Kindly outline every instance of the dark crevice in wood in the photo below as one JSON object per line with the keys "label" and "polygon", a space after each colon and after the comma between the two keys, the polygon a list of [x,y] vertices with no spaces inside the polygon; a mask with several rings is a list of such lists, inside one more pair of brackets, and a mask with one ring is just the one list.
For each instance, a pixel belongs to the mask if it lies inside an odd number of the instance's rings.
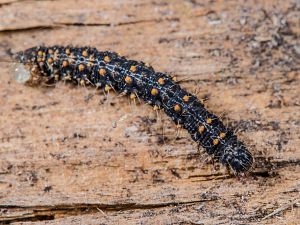
{"label": "dark crevice in wood", "polygon": [[55,25],[68,26],[90,26],[95,27],[100,26],[104,26],[108,27],[113,26],[133,25],[133,24],[146,23],[156,22],[158,20],[154,19],[149,19],[151,20],[140,20],[125,22],[115,23],[117,24],[109,23],[76,23],[78,22],[70,23],[54,23]]}
{"label": "dark crevice in wood", "polygon": [[12,1],[4,2],[0,3],[0,8],[4,6],[11,5],[15,3],[22,2],[23,1],[27,1],[25,0],[14,0],[16,1]]}
{"label": "dark crevice in wood", "polygon": [[[8,223],[24,221],[33,221],[54,220],[56,216],[63,217],[78,215],[95,213],[101,211],[116,211],[139,210],[144,210],[160,208],[174,206],[195,204],[205,202],[218,200],[218,197],[212,197],[209,199],[204,199],[191,201],[175,202],[170,202],[151,204],[138,204],[134,203],[114,204],[81,204],[59,205],[32,206],[10,205],[0,205],[0,210],[6,210],[11,209],[19,211],[22,210],[27,211],[23,214],[18,216],[8,216],[10,215],[0,217],[0,223]],[[27,213],[29,209],[31,212]]]}
{"label": "dark crevice in wood", "polygon": [[[29,1],[41,1],[39,0],[14,0],[16,1],[11,1],[0,3],[0,9],[2,6],[6,6],[11,5],[17,3]],[[47,1],[58,1],[56,0],[43,0],[44,2]]]}
{"label": "dark crevice in wood", "polygon": [[59,28],[62,26],[48,25],[41,25],[39,26],[32,26],[16,28],[5,28],[1,30],[0,29],[0,33],[10,33],[23,32],[39,30],[47,30],[52,29]]}
{"label": "dark crevice in wood", "polygon": [[18,27],[12,28],[3,28],[0,32],[1,33],[6,33],[31,31],[45,29],[43,30],[50,29],[54,29],[66,27],[79,27],[83,26],[90,27],[111,27],[116,26],[133,25],[143,23],[152,23],[156,22],[158,23],[164,21],[176,21],[179,19],[177,18],[169,18],[165,19],[158,19],[140,20],[125,22],[115,23],[117,24],[109,23],[88,23],[72,22],[56,23],[44,25],[34,26],[23,27],[17,28]]}

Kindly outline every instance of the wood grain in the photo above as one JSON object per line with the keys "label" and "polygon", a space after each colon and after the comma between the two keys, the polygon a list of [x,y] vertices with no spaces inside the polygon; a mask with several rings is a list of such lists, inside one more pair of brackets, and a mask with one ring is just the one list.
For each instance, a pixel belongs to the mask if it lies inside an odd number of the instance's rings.
{"label": "wood grain", "polygon": [[[31,224],[211,224],[299,224],[300,132],[300,102],[299,98],[300,74],[300,6],[298,1],[254,1],[184,1],[180,0],[138,1],[81,1],[66,0],[62,1],[0,1],[0,208],[0,223]],[[161,111],[158,115],[151,108],[143,104],[130,102],[128,98],[121,98],[112,93],[107,96],[91,88],[76,87],[60,84],[54,88],[30,88],[16,82],[13,77],[15,64],[6,62],[9,52],[18,52],[34,45],[56,45],[94,46],[101,50],[111,50],[119,52],[133,59],[148,62],[158,71],[177,75],[181,85],[201,98],[208,98],[207,107],[237,131],[239,138],[247,144],[256,159],[253,171],[248,177],[239,179],[230,174],[226,169],[215,163],[196,146],[185,130],[178,130]]]}

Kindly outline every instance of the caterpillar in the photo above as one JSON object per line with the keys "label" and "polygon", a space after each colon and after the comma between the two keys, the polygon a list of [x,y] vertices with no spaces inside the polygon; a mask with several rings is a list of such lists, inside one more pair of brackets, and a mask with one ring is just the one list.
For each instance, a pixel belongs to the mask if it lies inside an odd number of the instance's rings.
{"label": "caterpillar", "polygon": [[101,52],[94,48],[89,47],[55,46],[49,47],[41,46],[37,46],[15,54],[15,60],[25,65],[29,70],[30,74],[26,83],[33,85],[55,83],[61,80],[82,85],[91,85],[108,91],[112,89],[121,94],[127,95],[132,99],[137,98],[142,99],[156,109],[162,109],[174,122],[187,130],[193,140],[204,148],[208,154],[212,156],[225,166],[230,167],[235,174],[248,171],[251,167],[253,163],[253,157],[242,142],[238,140],[236,135],[229,128],[225,127],[219,118],[207,110],[199,99],[182,88],[180,86],[174,77],[161,72],[157,72],[149,65],[142,62],[127,59],[114,52],[106,51]]}

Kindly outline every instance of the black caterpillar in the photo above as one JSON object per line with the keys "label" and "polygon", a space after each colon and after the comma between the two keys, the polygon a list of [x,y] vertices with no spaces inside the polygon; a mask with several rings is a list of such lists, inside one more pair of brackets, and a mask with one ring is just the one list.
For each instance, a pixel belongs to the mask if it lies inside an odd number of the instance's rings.
{"label": "black caterpillar", "polygon": [[217,116],[207,111],[202,102],[198,100],[195,96],[182,89],[173,77],[159,72],[155,72],[153,68],[145,63],[126,59],[116,53],[107,51],[101,52],[94,48],[86,47],[78,48],[70,47],[52,46],[54,47],[34,47],[18,53],[16,59],[30,68],[30,76],[27,82],[33,85],[37,85],[41,83],[52,83],[61,80],[67,81],[83,85],[92,85],[96,87],[102,87],[107,91],[113,88],[116,92],[128,95],[132,98],[140,98],[151,105],[156,109],[163,109],[168,116],[177,124],[187,129],[193,140],[205,148],[208,154],[212,155],[216,158],[223,164],[230,167],[236,173],[248,171],[253,164],[253,158],[242,142],[238,141],[236,135],[229,129],[224,126]]}

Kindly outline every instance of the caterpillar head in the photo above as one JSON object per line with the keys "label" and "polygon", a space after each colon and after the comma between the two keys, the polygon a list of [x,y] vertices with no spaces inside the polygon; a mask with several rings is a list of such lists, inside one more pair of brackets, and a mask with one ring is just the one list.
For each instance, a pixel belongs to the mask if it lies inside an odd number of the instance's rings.
{"label": "caterpillar head", "polygon": [[[31,48],[24,50],[26,51],[21,51],[14,54],[14,58],[16,61],[21,63],[25,65],[28,64],[33,64],[37,62],[37,57],[39,49],[38,47],[33,47]],[[42,55],[41,52],[40,54]]]}
{"label": "caterpillar head", "polygon": [[224,145],[223,152],[222,150],[223,154],[220,159],[220,160],[224,165],[228,165],[235,173],[245,172],[249,170],[253,162],[253,158],[251,154],[242,143],[235,138],[231,141],[230,141]]}
{"label": "caterpillar head", "polygon": [[44,79],[44,78],[41,73],[46,55],[45,52],[42,47],[34,47],[32,48],[27,49],[24,51],[18,52],[14,55],[14,59],[15,61],[20,63],[20,65],[16,70],[15,76],[17,81],[19,81],[23,83],[25,83],[32,86],[41,83]]}

